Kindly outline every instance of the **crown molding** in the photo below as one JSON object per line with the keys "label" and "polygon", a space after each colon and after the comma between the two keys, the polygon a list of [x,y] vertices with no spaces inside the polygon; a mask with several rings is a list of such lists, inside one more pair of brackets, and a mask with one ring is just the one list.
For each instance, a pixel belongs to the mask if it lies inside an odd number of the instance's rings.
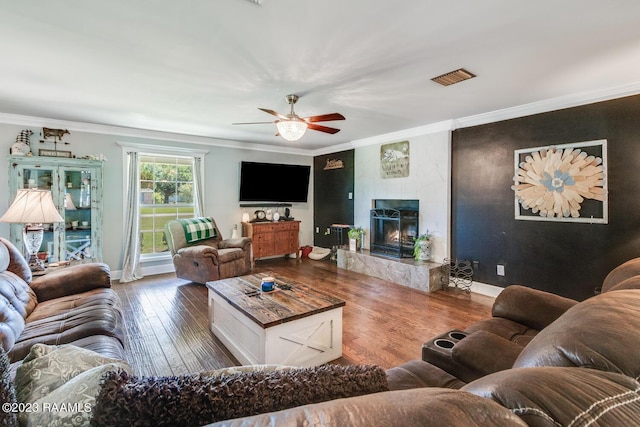
{"label": "crown molding", "polygon": [[32,127],[56,127],[78,132],[94,133],[98,134],[173,142],[180,142],[211,147],[219,147],[291,154],[310,155],[310,150],[304,149],[253,143],[209,137],[190,135],[160,131],[88,123],[45,118],[4,113],[0,113],[0,123]]}
{"label": "crown molding", "polygon": [[640,81],[601,90],[578,93],[549,99],[522,105],[456,119],[453,120],[452,130],[480,125],[558,110],[590,104],[640,94]]}
{"label": "crown molding", "polygon": [[408,139],[424,135],[449,131],[453,130],[453,120],[447,120],[427,125],[407,129],[356,140],[346,143],[318,149],[313,151],[313,156],[328,154],[351,149],[395,141]]}

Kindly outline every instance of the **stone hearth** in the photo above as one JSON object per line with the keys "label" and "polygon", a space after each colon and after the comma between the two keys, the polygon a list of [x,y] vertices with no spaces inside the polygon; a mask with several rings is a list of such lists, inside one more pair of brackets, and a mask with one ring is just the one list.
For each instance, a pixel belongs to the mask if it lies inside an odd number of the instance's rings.
{"label": "stone hearth", "polygon": [[338,267],[359,273],[400,284],[411,288],[418,289],[428,292],[442,289],[442,272],[440,263],[425,261],[417,261],[412,258],[393,258],[372,254],[368,250],[354,252],[344,249],[338,249],[338,258],[337,263]]}

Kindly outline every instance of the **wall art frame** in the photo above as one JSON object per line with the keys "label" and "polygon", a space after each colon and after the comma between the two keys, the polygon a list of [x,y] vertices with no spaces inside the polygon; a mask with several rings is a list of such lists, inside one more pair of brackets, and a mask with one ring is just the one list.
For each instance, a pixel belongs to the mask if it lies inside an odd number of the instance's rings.
{"label": "wall art frame", "polygon": [[569,222],[599,224],[608,224],[607,151],[607,139],[595,140],[514,150],[514,174],[512,189],[515,195],[515,220]]}
{"label": "wall art frame", "polygon": [[380,163],[381,179],[409,177],[410,155],[410,145],[409,141],[402,141],[388,144],[381,145],[380,152]]}

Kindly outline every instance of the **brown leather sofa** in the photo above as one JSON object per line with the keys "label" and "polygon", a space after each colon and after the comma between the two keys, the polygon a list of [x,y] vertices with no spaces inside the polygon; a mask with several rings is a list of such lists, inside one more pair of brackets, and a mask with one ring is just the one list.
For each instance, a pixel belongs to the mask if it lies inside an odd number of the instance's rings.
{"label": "brown leather sofa", "polygon": [[[380,426],[410,425],[433,426],[585,426],[640,425],[640,332],[640,258],[617,267],[604,281],[601,294],[580,302],[519,286],[507,287],[494,303],[492,318],[481,321],[461,331],[450,331],[435,338],[425,345],[425,355],[433,362],[414,360],[386,371],[390,391],[346,399],[342,399],[213,424],[223,426],[321,425]],[[433,355],[428,347],[439,338],[453,343],[446,353]]]}
{"label": "brown leather sofa", "polygon": [[215,233],[213,237],[188,243],[180,220],[169,221],[165,226],[165,235],[173,260],[177,277],[201,284],[211,281],[248,274],[251,268],[251,238],[243,237],[235,239],[224,239],[212,217],[203,217],[212,222]]}
{"label": "brown leather sofa", "polygon": [[0,238],[0,340],[4,349],[12,363],[21,361],[28,353],[33,344],[38,343],[55,345],[62,344],[72,344],[95,351],[105,356],[124,360],[124,333],[123,318],[119,306],[119,298],[111,288],[109,267],[103,263],[86,264],[64,267],[41,276],[33,278],[27,263],[22,255],[13,244],[4,238]]}

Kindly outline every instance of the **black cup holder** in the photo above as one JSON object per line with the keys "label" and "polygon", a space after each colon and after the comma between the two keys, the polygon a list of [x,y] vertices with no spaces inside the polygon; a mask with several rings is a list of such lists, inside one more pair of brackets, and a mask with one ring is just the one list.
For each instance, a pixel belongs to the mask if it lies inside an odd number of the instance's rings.
{"label": "black cup holder", "polygon": [[445,349],[449,349],[453,348],[455,344],[454,342],[447,339],[443,339],[442,338],[434,340],[434,343],[436,346]]}
{"label": "black cup holder", "polygon": [[459,340],[458,341],[463,339],[468,335],[464,334],[466,333],[455,331],[449,333],[449,337],[455,340]]}

